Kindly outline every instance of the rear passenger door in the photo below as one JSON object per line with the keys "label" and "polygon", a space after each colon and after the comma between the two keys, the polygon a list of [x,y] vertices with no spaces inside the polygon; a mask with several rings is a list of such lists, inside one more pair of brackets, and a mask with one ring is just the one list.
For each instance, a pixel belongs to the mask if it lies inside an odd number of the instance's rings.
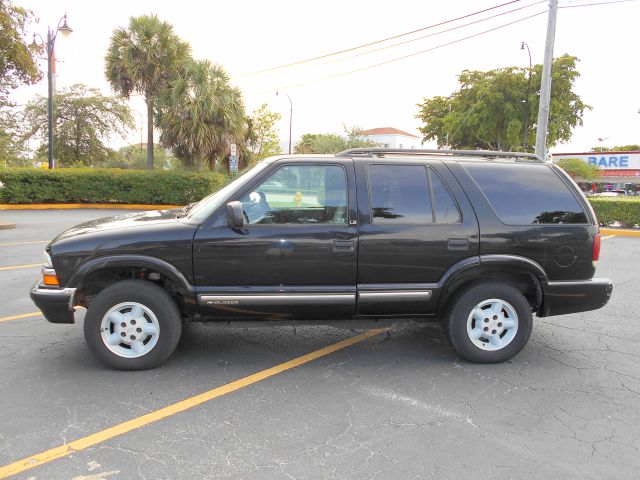
{"label": "rear passenger door", "polygon": [[478,255],[478,225],[474,211],[460,186],[445,165],[439,161],[414,160],[400,164],[395,160],[357,159],[356,172],[358,189],[359,230],[358,279],[358,314],[427,314],[435,312],[434,290],[448,268],[465,258]]}

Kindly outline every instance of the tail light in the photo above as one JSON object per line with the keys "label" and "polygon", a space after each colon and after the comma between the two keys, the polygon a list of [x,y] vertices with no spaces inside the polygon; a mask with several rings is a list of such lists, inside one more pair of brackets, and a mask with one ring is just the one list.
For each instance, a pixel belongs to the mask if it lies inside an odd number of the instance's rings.
{"label": "tail light", "polygon": [[599,259],[601,247],[601,235],[599,232],[594,235],[593,244],[593,255],[592,259],[594,263],[594,266]]}

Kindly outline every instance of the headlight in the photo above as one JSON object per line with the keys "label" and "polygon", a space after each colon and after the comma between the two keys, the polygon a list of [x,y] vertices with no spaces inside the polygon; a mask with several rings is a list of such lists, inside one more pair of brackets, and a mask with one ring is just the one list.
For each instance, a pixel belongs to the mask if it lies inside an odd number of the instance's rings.
{"label": "headlight", "polygon": [[52,261],[50,256],[46,250],[43,253],[43,267],[46,268],[52,268]]}

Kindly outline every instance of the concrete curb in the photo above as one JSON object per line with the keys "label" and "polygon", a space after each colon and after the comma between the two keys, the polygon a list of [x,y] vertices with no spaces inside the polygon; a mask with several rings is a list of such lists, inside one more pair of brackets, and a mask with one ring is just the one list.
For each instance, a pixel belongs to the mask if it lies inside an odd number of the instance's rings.
{"label": "concrete curb", "polygon": [[621,229],[601,228],[599,232],[603,235],[612,235],[616,236],[635,237],[640,237],[640,230]]}
{"label": "concrete curb", "polygon": [[17,224],[13,223],[0,222],[0,230],[8,229],[12,229],[16,227],[16,225]]}
{"label": "concrete curb", "polygon": [[62,209],[98,209],[149,210],[157,210],[179,208],[177,205],[155,205],[133,204],[0,204],[0,210],[39,210]]}

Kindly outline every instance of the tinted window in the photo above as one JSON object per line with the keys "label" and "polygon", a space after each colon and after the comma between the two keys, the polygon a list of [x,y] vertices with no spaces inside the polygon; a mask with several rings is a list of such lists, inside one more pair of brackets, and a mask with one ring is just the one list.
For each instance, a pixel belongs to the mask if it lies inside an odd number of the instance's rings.
{"label": "tinted window", "polygon": [[388,223],[431,223],[433,220],[426,168],[419,165],[371,165],[369,169],[369,174],[372,214],[373,223],[381,224]]}
{"label": "tinted window", "polygon": [[576,199],[565,184],[561,180],[550,168],[539,165],[501,164],[469,164],[464,166],[484,193],[500,219],[503,223],[514,225],[561,223],[587,223],[586,215]]}
{"label": "tinted window", "polygon": [[339,165],[289,165],[280,168],[241,199],[246,219],[248,224],[320,224],[324,223],[339,224],[347,224],[347,192],[345,170]]}
{"label": "tinted window", "polygon": [[434,170],[429,169],[429,174],[431,182],[431,186],[433,201],[433,208],[435,211],[436,223],[457,223],[461,221],[460,214],[454,199],[442,180]]}

